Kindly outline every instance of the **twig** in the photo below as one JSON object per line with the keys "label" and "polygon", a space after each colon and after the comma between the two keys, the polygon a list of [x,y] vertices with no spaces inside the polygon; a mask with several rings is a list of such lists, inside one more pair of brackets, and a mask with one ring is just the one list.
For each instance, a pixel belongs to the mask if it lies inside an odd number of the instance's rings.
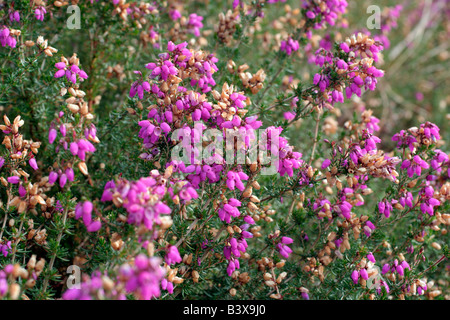
{"label": "twig", "polygon": [[320,111],[317,111],[317,116],[315,120],[316,122],[314,137],[314,143],[313,145],[311,154],[309,162],[309,165],[310,167],[313,160],[316,148],[316,147],[318,140],[318,135],[320,120]]}
{"label": "twig", "polygon": [[[63,227],[59,233],[57,239],[57,246],[55,252],[54,252],[50,261],[48,269],[50,273],[53,268],[53,266],[56,259],[57,251],[58,248],[63,234],[65,230],[65,226],[68,212],[68,208],[66,207],[64,212],[63,219]],[[50,276],[50,274],[47,274],[44,281],[43,286],[43,290],[41,291],[45,292],[47,288]]]}

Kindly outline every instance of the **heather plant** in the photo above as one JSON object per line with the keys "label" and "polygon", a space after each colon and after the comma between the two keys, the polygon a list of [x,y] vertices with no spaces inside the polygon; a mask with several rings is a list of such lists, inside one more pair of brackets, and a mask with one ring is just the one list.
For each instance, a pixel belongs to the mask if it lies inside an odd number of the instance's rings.
{"label": "heather plant", "polygon": [[449,299],[449,272],[450,176],[448,112],[450,10],[449,1],[379,1],[373,17],[366,10],[373,2],[337,0],[151,1],[116,0],[84,1],[0,0],[0,116],[0,299],[126,300],[223,299],[249,300],[370,299]]}

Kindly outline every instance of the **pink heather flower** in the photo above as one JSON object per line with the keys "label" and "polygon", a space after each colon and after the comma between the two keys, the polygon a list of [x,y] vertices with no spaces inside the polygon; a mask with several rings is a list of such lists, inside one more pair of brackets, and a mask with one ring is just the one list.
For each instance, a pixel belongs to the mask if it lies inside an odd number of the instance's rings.
{"label": "pink heather flower", "polygon": [[91,224],[92,218],[92,214],[93,206],[92,202],[88,201],[85,201],[82,205],[83,214],[82,215],[84,224],[87,226]]}
{"label": "pink heather flower", "polygon": [[285,112],[284,114],[284,118],[289,121],[295,118],[296,114],[293,112],[288,111],[290,112]]}
{"label": "pink heather flower", "polygon": [[419,176],[421,175],[422,168],[423,169],[428,169],[429,167],[428,163],[424,160],[423,160],[419,157],[421,156],[415,155],[412,160],[408,160],[408,159],[404,160],[401,166],[401,169],[407,169],[407,173],[410,178],[412,178],[415,174]]}
{"label": "pink heather flower", "polygon": [[325,159],[322,164],[321,168],[324,169],[328,168],[331,163],[331,160],[329,159]]}
{"label": "pink heather flower", "polygon": [[350,50],[348,45],[346,45],[348,44],[344,42],[340,44],[340,48],[345,52],[348,53]]}
{"label": "pink heather flower", "polygon": [[66,76],[67,80],[75,84],[76,84],[77,80],[77,75],[81,80],[79,81],[83,81],[83,80],[88,78],[88,76],[84,70],[80,69],[80,67],[76,65],[67,66],[64,62],[59,62],[55,64],[55,66],[58,70],[55,72],[54,77],[56,78],[60,78],[64,76]]}
{"label": "pink heather flower", "polygon": [[51,185],[55,183],[58,177],[58,174],[57,173],[52,171],[49,175],[49,179],[48,180],[49,184],[51,184]]}
{"label": "pink heather flower", "polygon": [[46,13],[47,13],[46,9],[44,9],[46,8],[41,6],[35,9],[35,18],[38,20],[43,21]]}
{"label": "pink heather flower", "polygon": [[281,255],[286,258],[289,258],[290,253],[292,253],[292,249],[282,243],[278,243],[276,247],[277,247],[277,249],[280,254]]}
{"label": "pink heather flower", "polygon": [[378,131],[380,130],[380,126],[379,128],[378,123],[381,121],[377,118],[372,116],[370,119],[370,120],[366,125],[368,132],[372,134],[376,131]]}
{"label": "pink heather flower", "polygon": [[302,3],[302,7],[306,12],[306,18],[311,20],[319,16],[319,17],[314,24],[313,28],[318,29],[326,27],[327,25],[334,26],[339,16],[346,12],[347,2],[346,0],[330,0],[318,2],[316,1],[307,1],[305,0],[300,3]]}
{"label": "pink heather flower", "polygon": [[203,25],[201,21],[203,20],[203,17],[194,13],[189,15],[188,27],[188,31],[198,37],[200,36],[200,29],[203,28]]}
{"label": "pink heather flower", "polygon": [[59,69],[61,70],[56,71],[54,75],[55,78],[59,78],[63,77],[66,73],[64,69]]}
{"label": "pink heather flower", "polygon": [[283,236],[281,239],[281,243],[286,244],[291,244],[293,243],[293,239],[289,237]]}
{"label": "pink heather flower", "polygon": [[401,265],[397,265],[396,268],[397,273],[401,276],[405,275],[404,274],[404,269]]}
{"label": "pink heather flower", "polygon": [[65,174],[67,178],[68,181],[73,182],[74,180],[74,173],[73,169],[69,167],[65,170]]}
{"label": "pink heather flower", "polygon": [[423,130],[423,134],[424,134],[426,138],[430,139],[434,142],[435,142],[440,139],[440,136],[439,131],[440,131],[439,127],[434,124],[430,122],[426,122],[425,124],[421,124],[420,127],[421,130]]}
{"label": "pink heather flower", "polygon": [[8,177],[7,180],[9,183],[14,184],[18,184],[20,181],[20,177],[16,176],[10,176],[12,177]]}
{"label": "pink heather flower", "polygon": [[313,19],[317,16],[311,11],[307,11],[306,13],[306,17],[309,19]]}
{"label": "pink heather flower", "polygon": [[66,67],[66,63],[64,62],[57,62],[59,63],[55,63],[55,67],[58,69],[65,69]]}
{"label": "pink heather flower", "polygon": [[369,277],[366,269],[364,268],[360,270],[360,274],[362,279],[367,280]]}
{"label": "pink heather flower", "polygon": [[[5,258],[8,254],[9,253],[8,250],[11,250],[11,241],[9,241],[5,244],[0,244],[0,251]],[[0,289],[1,291],[1,287]],[[1,297],[1,293],[0,295]]]}
{"label": "pink heather flower", "polygon": [[410,208],[414,207],[413,206],[414,197],[413,196],[411,192],[407,192],[405,196],[400,197],[399,202],[403,207],[408,206]]}
{"label": "pink heather flower", "polygon": [[426,292],[426,288],[428,286],[425,286],[425,288],[424,288],[420,286],[419,287],[418,285],[417,290],[418,295],[423,295],[424,293],[425,290]]}
{"label": "pink heather flower", "polygon": [[253,234],[250,232],[246,231],[242,231],[242,234],[241,234],[243,238],[253,238]]}
{"label": "pink heather flower", "polygon": [[244,191],[245,187],[242,181],[243,180],[248,180],[248,174],[247,176],[244,172],[238,171],[240,172],[235,172],[230,170],[227,174],[227,178],[228,178],[226,182],[227,187],[231,190],[235,190],[235,187],[241,191]]}
{"label": "pink heather flower", "polygon": [[94,232],[98,231],[101,227],[101,222],[98,220],[93,221],[92,218],[92,214],[93,206],[92,202],[88,201],[86,201],[82,203],[78,203],[75,209],[75,219],[78,219],[77,220],[81,218],[86,227],[88,232]]}
{"label": "pink heather flower", "polygon": [[71,142],[69,147],[70,151],[72,154],[72,155],[76,156],[78,154],[78,150],[79,150],[77,142]]}
{"label": "pink heather flower", "polygon": [[368,221],[367,221],[365,226],[364,226],[363,230],[366,236],[366,237],[370,237],[372,233],[372,232],[375,228],[375,227],[372,222]]}
{"label": "pink heather flower", "polygon": [[10,30],[6,27],[4,27],[4,28],[0,30],[0,45],[1,43],[2,47],[9,46],[9,47],[14,48],[16,47],[17,41],[15,37],[10,34]]}
{"label": "pink heather flower", "polygon": [[379,212],[383,214],[387,218],[389,218],[392,210],[393,210],[393,208],[390,202],[386,200],[379,202],[378,205]]}
{"label": "pink heather flower", "polygon": [[9,13],[9,17],[12,24],[13,21],[19,22],[20,20],[20,15],[19,11],[12,11]]}
{"label": "pink heather flower", "polygon": [[90,225],[87,226],[87,231],[90,232],[97,232],[101,227],[101,222],[99,220],[95,220],[97,221],[93,221]]}
{"label": "pink heather flower", "polygon": [[57,133],[56,129],[52,128],[49,131],[49,141],[50,145],[51,143],[52,145],[55,140],[57,135]]}
{"label": "pink heather flower", "polygon": [[356,270],[354,270],[351,275],[351,277],[354,283],[357,284],[358,282],[359,277],[360,273]]}
{"label": "pink heather flower", "polygon": [[411,270],[411,269],[408,263],[406,262],[408,261],[403,261],[402,260],[401,265],[403,268],[403,269],[407,269]]}
{"label": "pink heather flower", "polygon": [[171,294],[173,294],[173,292],[174,286],[173,288],[173,283],[167,280],[168,279],[163,279],[161,282],[161,289],[166,290]]}
{"label": "pink heather flower", "polygon": [[176,263],[180,263],[182,260],[182,259],[180,255],[176,246],[170,246],[166,254],[165,259],[166,263],[169,265]]}
{"label": "pink heather flower", "polygon": [[63,123],[60,127],[60,132],[64,138],[66,135],[66,128],[64,124]]}
{"label": "pink heather flower", "polygon": [[[360,97],[362,93],[362,89],[369,90],[374,90],[378,81],[377,78],[383,77],[384,72],[378,69],[374,66],[365,66],[360,70],[355,67],[353,63],[355,56],[347,61],[342,60],[326,49],[320,48],[315,54],[314,62],[322,68],[321,72],[314,76],[314,83],[321,92],[327,93],[328,98],[322,97],[321,105],[330,109],[336,102],[344,103],[344,93],[335,89],[336,81],[329,72],[330,68],[336,71],[343,70],[339,82],[343,81],[347,82],[345,92],[347,99],[350,99],[354,93]],[[348,43],[344,43],[340,46],[346,51],[351,52],[359,55],[359,45],[349,47]],[[374,60],[378,59],[376,53],[382,49],[377,43],[367,48],[372,54]],[[358,74],[365,74],[364,80]]]}
{"label": "pink heather flower", "polygon": [[376,229],[375,228],[374,224],[370,221],[368,220],[366,223],[367,226],[372,230]]}
{"label": "pink heather flower", "polygon": [[351,210],[353,206],[348,202],[344,200],[340,205],[339,203],[338,209],[344,218],[349,219],[351,218]]}
{"label": "pink heather flower", "polygon": [[434,194],[434,190],[432,186],[428,186],[421,190],[420,194],[423,195],[423,201],[420,206],[422,212],[425,213],[429,214],[430,216],[434,215],[434,206],[438,206],[442,203],[440,201],[434,198],[433,199]]}
{"label": "pink heather flower", "polygon": [[5,159],[4,158],[0,156],[0,170],[2,168],[5,162]]}
{"label": "pink heather flower", "polygon": [[177,10],[174,9],[169,12],[169,15],[172,20],[177,20],[182,17],[181,13]]}
{"label": "pink heather flower", "polygon": [[[388,285],[385,281],[381,280],[380,279],[380,284],[384,286],[386,293],[389,293],[390,290]],[[381,294],[382,290],[380,286],[378,289],[376,289],[377,294]]]}
{"label": "pink heather flower", "polygon": [[80,78],[84,79],[88,79],[88,77],[87,73],[83,70],[79,70],[78,74]]}
{"label": "pink heather flower", "polygon": [[65,173],[64,173],[60,175],[59,178],[59,184],[61,188],[64,188],[65,184],[66,186],[67,181],[67,177]]}
{"label": "pink heather flower", "polygon": [[223,207],[218,210],[218,215],[221,220],[226,222],[229,223],[231,222],[231,217],[235,217],[235,218],[239,217],[241,213],[240,212],[237,207],[241,206],[241,202],[236,199],[232,198],[230,198],[227,203],[224,204]]}
{"label": "pink heather flower", "polygon": [[291,39],[293,38],[289,38],[285,41],[281,41],[280,51],[286,52],[287,55],[291,55],[294,52],[298,50],[299,50],[299,42],[296,40]]}
{"label": "pink heather flower", "polygon": [[132,224],[139,225],[143,224],[148,230],[152,229],[154,224],[161,224],[160,215],[163,214],[169,214],[171,211],[170,207],[165,204],[162,199],[165,194],[165,187],[159,183],[156,179],[159,175],[154,172],[151,177],[142,178],[137,181],[128,181],[124,179],[121,179],[116,182],[112,181],[108,182],[105,186],[101,201],[112,201],[112,195],[117,192],[123,198],[123,207],[128,211],[128,218],[127,223]]}
{"label": "pink heather flower", "polygon": [[442,171],[440,167],[441,167],[442,164],[448,162],[449,160],[449,158],[446,153],[442,152],[440,149],[436,149],[434,150],[435,154],[433,157],[433,158],[430,163],[431,167],[438,172],[440,172]]}
{"label": "pink heather flower", "polygon": [[255,223],[254,219],[250,216],[245,216],[244,219],[245,222],[249,224],[255,224]]}
{"label": "pink heather flower", "polygon": [[376,261],[373,254],[372,253],[371,251],[367,256],[367,259],[372,262],[375,263]]}
{"label": "pink heather flower", "polygon": [[29,161],[29,165],[35,170],[38,170],[38,166],[35,158],[31,158]]}
{"label": "pink heather flower", "polygon": [[242,9],[243,5],[242,0],[233,0],[233,5],[232,3],[233,10],[237,8],[239,5]]}
{"label": "pink heather flower", "polygon": [[401,130],[400,132],[395,134],[392,138],[392,141],[397,141],[397,148],[400,149],[404,146],[410,147],[409,148],[412,153],[414,149],[414,143],[417,142],[416,138],[415,138],[406,131],[405,130]]}
{"label": "pink heather flower", "polygon": [[27,192],[25,188],[24,188],[22,184],[20,185],[19,186],[19,196],[22,197],[26,196]]}
{"label": "pink heather flower", "polygon": [[230,260],[228,264],[227,271],[228,276],[232,277],[232,274],[236,268],[235,264],[233,260]]}

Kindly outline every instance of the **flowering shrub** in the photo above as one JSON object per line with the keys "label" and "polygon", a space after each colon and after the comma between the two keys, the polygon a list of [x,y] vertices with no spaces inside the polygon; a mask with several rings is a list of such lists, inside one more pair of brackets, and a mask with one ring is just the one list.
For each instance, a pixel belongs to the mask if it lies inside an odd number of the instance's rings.
{"label": "flowering shrub", "polygon": [[[449,149],[448,76],[441,64],[448,65],[449,1],[406,1],[404,5],[387,4],[380,13],[378,30],[360,24],[368,5],[363,1],[328,0],[276,1],[228,1],[225,7],[212,1],[71,1],[17,0],[0,2],[1,83],[0,88],[1,137],[0,162],[0,299],[56,299],[75,300],[98,299],[295,299],[449,299],[448,231],[450,222],[450,170]],[[78,29],[68,22],[78,19]]]}

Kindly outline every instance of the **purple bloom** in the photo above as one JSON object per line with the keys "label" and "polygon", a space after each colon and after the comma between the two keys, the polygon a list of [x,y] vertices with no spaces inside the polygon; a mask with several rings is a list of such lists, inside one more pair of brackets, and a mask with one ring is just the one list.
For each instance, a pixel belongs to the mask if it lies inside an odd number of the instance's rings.
{"label": "purple bloom", "polygon": [[424,160],[423,160],[419,157],[421,156],[415,155],[412,160],[404,160],[401,166],[401,169],[407,169],[407,173],[410,178],[412,178],[415,174],[419,176],[421,175],[421,170],[424,169],[428,169],[429,167],[428,163]]}
{"label": "purple bloom", "polygon": [[26,189],[24,188],[22,184],[20,185],[19,186],[19,196],[21,197],[25,197],[27,193]]}
{"label": "purple bloom", "polygon": [[324,169],[328,168],[331,163],[331,160],[329,159],[325,159],[322,164],[321,168]]}
{"label": "purple bloom", "polygon": [[281,239],[281,243],[286,244],[291,244],[293,243],[293,239],[292,238],[283,236]]}
{"label": "purple bloom", "polygon": [[49,175],[49,177],[48,181],[50,184],[54,184],[58,177],[58,174],[57,173],[52,171]]}
{"label": "purple bloom", "polygon": [[46,11],[45,7],[41,6],[35,9],[35,18],[38,20],[43,21],[46,13],[48,12]]}
{"label": "purple bloom", "polygon": [[29,161],[29,165],[35,170],[38,170],[38,166],[35,158],[31,158]]}
{"label": "purple bloom", "polygon": [[280,50],[284,52],[286,52],[287,55],[291,55],[294,52],[298,50],[299,50],[299,42],[296,40],[291,39],[293,38],[289,38],[285,41],[281,41],[281,45]]}
{"label": "purple bloom", "polygon": [[357,270],[354,270],[351,275],[351,277],[354,283],[357,284],[358,282],[358,281],[360,274]]}
{"label": "purple bloom", "polygon": [[94,221],[90,224],[87,226],[87,231],[90,232],[97,232],[101,227],[101,222],[99,220],[95,220],[97,221]]}
{"label": "purple bloom", "polygon": [[9,253],[8,250],[11,250],[11,241],[9,241],[5,244],[0,244],[0,250],[1,254],[5,257],[7,257],[8,253]]}
{"label": "purple bloom", "polygon": [[364,268],[360,270],[360,274],[362,279],[367,280],[369,278],[367,270]]}
{"label": "purple bloom", "polygon": [[9,183],[14,184],[18,184],[20,181],[20,177],[18,176],[10,176],[12,177],[8,177],[7,180]]}
{"label": "purple bloom", "polygon": [[182,259],[180,255],[176,246],[171,246],[167,249],[169,250],[166,252],[165,260],[168,265],[171,265],[175,263],[179,263],[183,260]]}
{"label": "purple bloom", "polygon": [[57,134],[57,133],[56,129],[52,128],[49,131],[49,137],[48,139],[50,144],[53,144],[54,140],[55,141]]}

